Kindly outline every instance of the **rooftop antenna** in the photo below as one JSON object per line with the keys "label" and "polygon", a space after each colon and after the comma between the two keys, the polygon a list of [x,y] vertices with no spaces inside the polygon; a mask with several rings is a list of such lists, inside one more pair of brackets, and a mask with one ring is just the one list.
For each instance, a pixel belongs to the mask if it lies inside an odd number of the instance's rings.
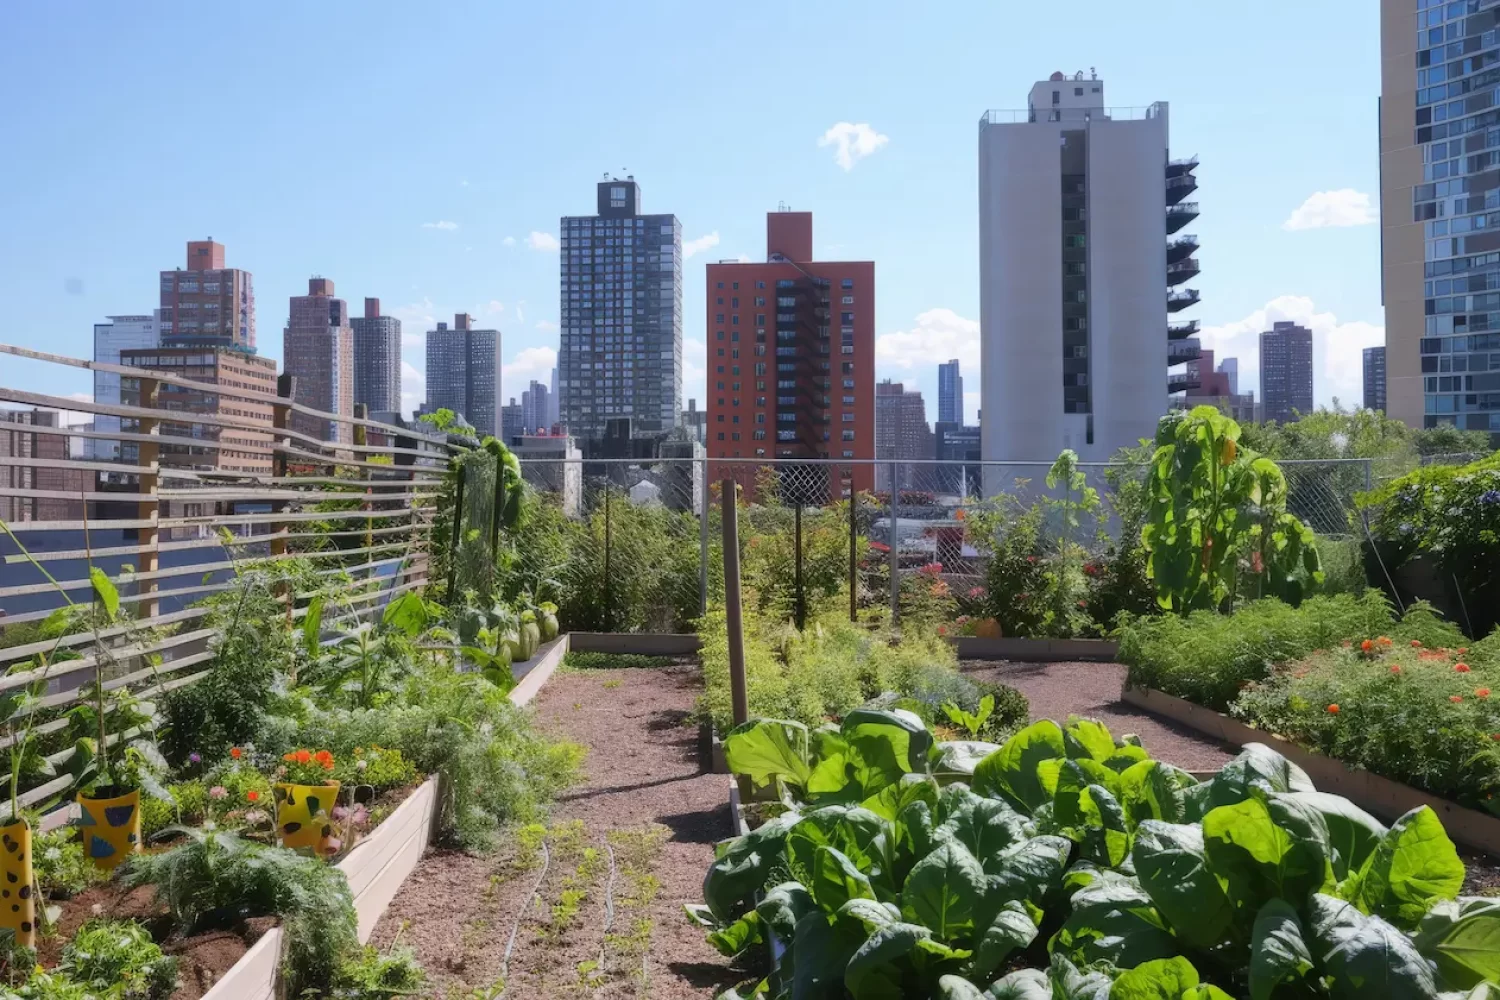
{"label": "rooftop antenna", "polygon": [[1095,67],[1090,67],[1090,76],[1091,80],[1097,80],[1097,73]]}

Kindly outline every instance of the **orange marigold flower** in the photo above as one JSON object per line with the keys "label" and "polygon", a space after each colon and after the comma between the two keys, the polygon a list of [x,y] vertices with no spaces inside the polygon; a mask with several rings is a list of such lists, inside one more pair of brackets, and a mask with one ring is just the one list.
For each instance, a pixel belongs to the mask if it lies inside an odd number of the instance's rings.
{"label": "orange marigold flower", "polygon": [[1471,672],[1468,664],[1461,662],[1454,664],[1454,672],[1465,673]]}
{"label": "orange marigold flower", "polygon": [[329,759],[321,762],[323,769],[331,771],[335,766],[333,759]]}
{"label": "orange marigold flower", "polygon": [[1392,665],[1390,668],[1390,674],[1401,674],[1401,667],[1398,665]]}
{"label": "orange marigold flower", "polygon": [[1328,704],[1326,711],[1330,714],[1338,714],[1340,711],[1340,706],[1336,703]]}
{"label": "orange marigold flower", "polygon": [[314,759],[321,763],[321,762],[328,761],[333,759],[331,752],[327,750],[320,750],[314,754]]}
{"label": "orange marigold flower", "polygon": [[1421,640],[1413,639],[1409,642],[1412,648],[1421,648],[1423,644],[1422,644]]}
{"label": "orange marigold flower", "polygon": [[1374,643],[1371,639],[1366,639],[1361,642],[1360,647],[1363,652],[1370,652],[1374,647]]}
{"label": "orange marigold flower", "polygon": [[295,752],[289,752],[283,755],[283,760],[289,762],[293,762],[296,760],[296,756]]}
{"label": "orange marigold flower", "polygon": [[243,753],[242,749],[238,747],[232,747],[229,752],[232,758],[236,759],[240,759]]}
{"label": "orange marigold flower", "polygon": [[1490,689],[1486,687],[1483,687],[1475,689],[1474,693],[1477,698],[1485,699],[1489,697],[1491,693]]}
{"label": "orange marigold flower", "polygon": [[1457,695],[1453,695],[1449,697],[1450,702],[1455,703],[1461,703],[1463,700],[1462,696]]}
{"label": "orange marigold flower", "polygon": [[1388,646],[1392,645],[1392,640],[1388,637],[1384,636],[1380,636],[1377,641],[1384,646]]}
{"label": "orange marigold flower", "polygon": [[311,761],[311,753],[305,749],[299,749],[295,755],[296,762],[305,764]]}
{"label": "orange marigold flower", "polygon": [[259,801],[260,793],[254,789],[247,792],[247,797],[248,801],[253,802]]}

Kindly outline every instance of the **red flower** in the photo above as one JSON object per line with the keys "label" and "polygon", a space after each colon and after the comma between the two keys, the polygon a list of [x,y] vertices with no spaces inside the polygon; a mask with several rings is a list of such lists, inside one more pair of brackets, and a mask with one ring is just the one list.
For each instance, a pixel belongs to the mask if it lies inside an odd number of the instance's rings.
{"label": "red flower", "polygon": [[1463,700],[1462,696],[1457,695],[1453,695],[1449,697],[1450,702],[1455,703],[1461,703]]}
{"label": "red flower", "polygon": [[1336,703],[1328,704],[1326,711],[1330,714],[1338,714],[1340,711],[1340,706]]}
{"label": "red flower", "polygon": [[1500,742],[1500,731],[1491,735],[1492,740]]}
{"label": "red flower", "polygon": [[310,751],[304,749],[300,749],[295,752],[295,759],[297,763],[305,764],[310,762],[312,758]]}
{"label": "red flower", "polygon": [[1491,693],[1490,689],[1486,687],[1483,687],[1475,689],[1474,693],[1477,698],[1484,699],[1488,698]]}
{"label": "red flower", "polygon": [[1467,652],[1467,647],[1460,647],[1455,651],[1460,655],[1465,655]]}
{"label": "red flower", "polygon": [[1077,601],[1077,606],[1081,608],[1087,608],[1087,601],[1082,599]]}
{"label": "red flower", "polygon": [[1360,649],[1364,652],[1371,652],[1374,647],[1373,641],[1369,639],[1365,639],[1361,643]]}
{"label": "red flower", "polygon": [[247,799],[251,802],[257,802],[260,797],[260,793],[254,789],[247,792]]}
{"label": "red flower", "polygon": [[236,759],[240,759],[243,753],[242,749],[238,747],[232,747],[229,752],[232,758]]}
{"label": "red flower", "polygon": [[1026,557],[1029,564],[1035,564],[1037,561],[1037,557],[1034,555],[1030,555]]}
{"label": "red flower", "polygon": [[1471,672],[1468,664],[1461,662],[1454,664],[1454,672],[1465,673]]}
{"label": "red flower", "polygon": [[1392,665],[1390,668],[1390,674],[1401,674],[1401,667],[1398,665]]}
{"label": "red flower", "polygon": [[1423,645],[1421,641],[1422,640],[1414,639],[1410,641],[1411,648],[1419,648]]}
{"label": "red flower", "polygon": [[1388,647],[1392,645],[1392,640],[1385,636],[1380,636],[1377,641],[1383,646]]}

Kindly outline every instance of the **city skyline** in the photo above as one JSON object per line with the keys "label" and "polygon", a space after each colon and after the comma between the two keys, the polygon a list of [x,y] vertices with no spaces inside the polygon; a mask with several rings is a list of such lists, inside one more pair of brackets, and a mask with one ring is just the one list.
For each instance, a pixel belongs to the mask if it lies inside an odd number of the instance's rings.
{"label": "city skyline", "polygon": [[[1038,22],[1025,44],[999,37],[1010,15],[975,5],[915,26],[896,5],[861,5],[850,41],[881,48],[899,68],[861,68],[851,77],[818,65],[797,111],[768,124],[747,156],[718,155],[730,123],[710,111],[781,67],[810,63],[811,39],[770,54],[732,40],[732,12],[712,11],[688,24],[664,4],[645,4],[624,36],[657,41],[674,72],[638,84],[651,115],[629,112],[575,131],[566,108],[597,88],[618,38],[583,29],[569,10],[414,12],[332,5],[325,14],[352,46],[456,57],[474,53],[481,37],[534,38],[500,80],[458,94],[407,72],[400,94],[379,83],[385,72],[357,63],[337,75],[324,59],[294,59],[296,71],[268,81],[241,49],[279,39],[293,58],[314,45],[286,29],[291,17],[206,8],[190,24],[154,24],[120,10],[80,23],[38,6],[8,8],[0,20],[30,44],[0,72],[10,80],[43,79],[65,51],[80,64],[46,107],[12,107],[17,143],[51,153],[4,166],[13,187],[28,192],[0,241],[0,293],[17,302],[12,339],[87,357],[92,326],[109,316],[149,314],[156,269],[179,258],[183,240],[210,234],[230,247],[230,264],[255,273],[259,352],[280,359],[284,305],[312,273],[335,274],[351,299],[376,293],[404,324],[404,413],[421,400],[422,334],[460,310],[505,333],[505,398],[551,371],[558,337],[557,292],[556,219],[601,172],[627,169],[648,181],[651,208],[674,211],[684,225],[684,401],[704,398],[701,263],[756,253],[759,214],[783,200],[820,214],[823,258],[856,254],[881,265],[882,297],[875,323],[878,374],[916,385],[936,418],[936,360],[959,357],[970,376],[965,422],[976,419],[978,294],[974,124],[984,108],[1014,106],[1030,81],[1096,64],[1120,104],[1172,100],[1174,149],[1203,156],[1204,327],[1232,341],[1268,328],[1268,314],[1310,325],[1322,340],[1336,330],[1354,371],[1380,325],[1377,230],[1373,218],[1377,19],[1356,3],[1330,3],[1312,11],[1276,3],[1258,11],[1193,11],[1194,23],[1260,60],[1317,58],[1330,79],[1316,115],[1300,101],[1293,81],[1213,73],[1214,45],[1183,52],[1163,29],[1177,22],[1170,9],[1149,18],[1108,4],[1085,4],[1071,27]],[[209,154],[209,168],[189,174],[150,158],[152,90],[201,62],[217,73],[215,89],[177,95],[180,115],[195,115],[233,93],[240,129],[233,144]],[[349,165],[242,155],[283,135],[306,94],[349,107],[341,133],[396,135],[390,156]],[[434,158],[425,136],[478,125],[482,135],[464,160]],[[709,88],[679,82],[705,52],[744,68]],[[1317,401],[1359,402],[1358,381],[1338,389],[1338,368],[1319,357]],[[585,66],[562,73],[541,49],[566,37]],[[123,80],[105,69],[121,45],[142,56],[141,72]],[[940,77],[918,68],[938,45],[960,66]],[[44,389],[63,395],[89,389],[84,378],[58,372]],[[1242,359],[1246,384],[1257,384],[1253,350],[1204,341]],[[1307,155],[1268,159],[1257,154],[1271,135]],[[688,154],[675,143],[690,120],[709,130]],[[1271,26],[1294,15],[1307,31],[1290,40]],[[1315,42],[1318,34],[1343,40],[1332,52]],[[517,146],[546,155],[505,155]]]}

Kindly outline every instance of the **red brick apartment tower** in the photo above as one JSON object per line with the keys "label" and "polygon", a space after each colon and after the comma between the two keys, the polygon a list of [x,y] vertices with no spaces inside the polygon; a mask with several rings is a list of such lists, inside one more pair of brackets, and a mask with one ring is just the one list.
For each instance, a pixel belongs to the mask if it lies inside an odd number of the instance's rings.
{"label": "red brick apartment tower", "polygon": [[[874,359],[875,265],[872,261],[822,262],[813,260],[812,214],[778,210],[767,215],[767,260],[762,263],[723,262],[707,264],[708,397],[706,447],[711,461],[710,474],[715,480],[731,474],[746,487],[754,486],[757,462],[768,459],[874,459]],[[786,472],[782,484],[827,484],[806,502],[847,495],[848,489],[871,490],[873,470],[867,465],[807,466]]]}
{"label": "red brick apartment tower", "polygon": [[252,278],[250,272],[225,267],[225,246],[210,240],[187,242],[186,268],[160,272],[160,344],[165,347],[230,347],[253,352],[256,346],[255,307]]}

